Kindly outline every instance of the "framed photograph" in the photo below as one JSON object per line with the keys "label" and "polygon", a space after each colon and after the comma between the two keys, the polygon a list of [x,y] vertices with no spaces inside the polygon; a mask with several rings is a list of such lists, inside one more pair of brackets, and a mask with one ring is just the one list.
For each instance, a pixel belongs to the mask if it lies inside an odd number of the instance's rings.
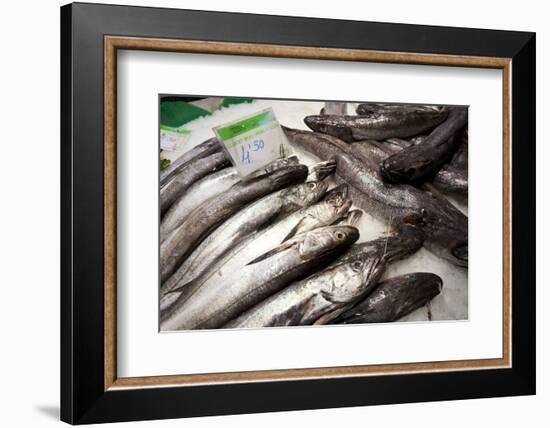
{"label": "framed photograph", "polygon": [[532,33],[76,3],[61,7],[61,230],[61,419],[76,424],[535,394],[535,39]]}

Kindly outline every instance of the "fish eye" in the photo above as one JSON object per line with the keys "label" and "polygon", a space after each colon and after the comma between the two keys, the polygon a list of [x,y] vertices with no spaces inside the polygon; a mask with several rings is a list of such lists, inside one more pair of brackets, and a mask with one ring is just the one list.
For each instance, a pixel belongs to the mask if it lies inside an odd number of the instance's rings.
{"label": "fish eye", "polygon": [[311,189],[315,189],[316,187],[316,183],[314,182],[308,182],[307,185],[308,188]]}
{"label": "fish eye", "polygon": [[345,239],[346,238],[346,234],[343,232],[339,231],[338,230],[335,234],[336,239],[341,241]]}
{"label": "fish eye", "polygon": [[358,261],[354,261],[351,266],[353,270],[357,271],[361,270],[362,266],[362,262]]}
{"label": "fish eye", "polygon": [[323,125],[321,125],[319,129],[320,129],[321,132],[325,132],[327,131],[327,127]]}

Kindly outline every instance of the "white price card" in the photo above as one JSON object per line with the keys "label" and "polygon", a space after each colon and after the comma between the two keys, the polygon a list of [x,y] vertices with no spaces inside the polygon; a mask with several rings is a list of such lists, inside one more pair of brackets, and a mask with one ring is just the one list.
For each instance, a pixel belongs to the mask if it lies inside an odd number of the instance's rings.
{"label": "white price card", "polygon": [[191,131],[181,128],[172,128],[167,126],[161,125],[160,128],[160,146],[162,150],[171,151],[180,150],[184,148],[186,144],[189,140],[191,135]]}
{"label": "white price card", "polygon": [[276,159],[289,155],[291,150],[284,137],[280,126],[272,109],[269,108],[213,129],[220,142],[229,154],[240,175],[244,177],[268,164]]}

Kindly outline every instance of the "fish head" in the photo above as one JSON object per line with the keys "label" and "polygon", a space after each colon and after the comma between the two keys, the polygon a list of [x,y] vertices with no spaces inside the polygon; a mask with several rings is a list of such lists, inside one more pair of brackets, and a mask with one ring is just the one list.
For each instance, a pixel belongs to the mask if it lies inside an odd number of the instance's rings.
{"label": "fish head", "polygon": [[348,187],[345,183],[335,187],[329,191],[326,195],[324,199],[325,205],[329,208],[330,214],[335,220],[344,216],[348,212],[352,205],[352,201],[348,199]]}
{"label": "fish head", "polygon": [[320,200],[325,195],[329,185],[323,181],[315,181],[313,180],[288,188],[285,195],[285,203],[289,205],[292,204],[301,208],[306,207]]}
{"label": "fish head", "polygon": [[353,141],[351,128],[338,124],[342,116],[336,115],[313,115],[304,117],[304,121],[307,126],[314,131],[319,133],[328,134],[346,141]]}
{"label": "fish head", "polygon": [[397,309],[401,306],[415,306],[421,304],[430,300],[439,294],[443,287],[443,280],[437,275],[432,273],[422,272],[415,272],[391,279],[387,280],[389,282],[395,282],[394,289],[400,288],[408,291],[403,294],[403,300],[398,303],[396,303]]}
{"label": "fish head", "polygon": [[387,238],[385,242],[380,241],[380,250],[382,253],[385,261],[389,262],[406,258],[420,249],[424,242],[425,237],[423,231],[418,227],[404,223],[396,227],[396,232]]}
{"label": "fish head", "polygon": [[327,226],[304,233],[299,244],[299,252],[302,259],[310,259],[330,254],[346,248],[355,242],[359,237],[359,233],[358,229],[352,226]]}

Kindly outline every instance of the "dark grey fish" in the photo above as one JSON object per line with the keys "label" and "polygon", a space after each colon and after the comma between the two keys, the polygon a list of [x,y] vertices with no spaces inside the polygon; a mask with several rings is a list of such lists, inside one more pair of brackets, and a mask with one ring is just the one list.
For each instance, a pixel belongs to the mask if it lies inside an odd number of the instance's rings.
{"label": "dark grey fish", "polygon": [[166,281],[174,273],[185,257],[206,235],[210,230],[235,213],[245,205],[265,195],[306,179],[308,172],[307,166],[302,165],[289,165],[270,173],[253,178],[249,180],[239,182],[219,197],[208,200],[198,208],[160,245],[160,257],[161,281]]}
{"label": "dark grey fish", "polygon": [[344,324],[375,323],[392,322],[401,318],[426,304],[441,292],[443,284],[441,277],[431,273],[411,273],[386,280],[379,283],[371,294],[364,300],[344,313],[333,322]]}
{"label": "dark grey fish", "polygon": [[385,139],[395,137],[405,138],[417,135],[430,130],[443,121],[448,114],[446,109],[418,109],[414,110],[396,109],[386,109],[360,116],[340,115],[327,115],[307,116],[304,120],[307,126],[312,130],[334,136],[348,142],[366,139]]}
{"label": "dark grey fish", "polygon": [[294,280],[309,274],[321,264],[329,261],[358,239],[359,233],[356,228],[349,226],[328,226],[301,234],[282,244],[266,258],[262,258],[229,275],[214,278],[202,286],[195,294],[180,305],[174,304],[161,320],[161,330],[199,329],[220,327],[244,311],[283,288]]}
{"label": "dark grey fish", "polygon": [[218,138],[211,138],[196,146],[192,149],[184,153],[174,161],[164,170],[160,174],[160,185],[163,186],[169,182],[174,177],[190,162],[197,159],[206,157],[217,152],[221,152],[222,148]]}
{"label": "dark grey fish", "polygon": [[434,129],[431,134],[420,143],[406,148],[384,160],[381,167],[382,176],[387,180],[393,183],[407,183],[424,181],[432,178],[440,169],[444,163],[451,159],[461,141],[460,132],[467,126],[468,110],[462,107],[453,107],[446,121]]}
{"label": "dark grey fish", "polygon": [[161,214],[165,213],[175,201],[179,198],[196,182],[207,175],[229,165],[230,163],[225,152],[217,152],[204,158],[198,158],[191,161],[179,172],[177,176],[160,189],[160,204]]}
{"label": "dark grey fish", "polygon": [[[464,148],[464,144],[461,145],[449,163],[444,164],[434,177],[432,181],[436,188],[447,194],[459,196],[467,196],[468,192],[467,167],[467,159],[464,167]],[[426,137],[422,136],[407,140],[399,139],[395,138],[381,141],[371,140],[365,140],[350,144],[353,150],[368,156],[375,150],[379,153],[381,159],[386,159],[387,157],[399,152],[405,148],[422,142]],[[456,165],[454,162],[455,156],[457,160]],[[466,149],[466,159],[467,157],[467,147]],[[461,167],[457,167],[460,162]]]}
{"label": "dark grey fish", "polygon": [[357,106],[356,111],[357,115],[367,115],[395,111],[407,112],[426,111],[430,112],[442,110],[440,106],[431,105],[409,104],[400,104],[378,103],[362,103]]}
{"label": "dark grey fish", "polygon": [[386,156],[385,152],[366,144],[367,153],[353,151],[349,145],[334,137],[317,133],[283,128],[290,142],[322,159],[335,159],[337,163],[335,178],[343,180],[350,185],[350,195],[356,204],[382,221],[391,225],[401,223],[418,224],[426,234],[425,247],[435,254],[459,266],[467,266],[468,224],[468,218],[447,200],[438,196],[432,191],[424,191],[408,184],[386,184],[380,175],[379,166]]}

